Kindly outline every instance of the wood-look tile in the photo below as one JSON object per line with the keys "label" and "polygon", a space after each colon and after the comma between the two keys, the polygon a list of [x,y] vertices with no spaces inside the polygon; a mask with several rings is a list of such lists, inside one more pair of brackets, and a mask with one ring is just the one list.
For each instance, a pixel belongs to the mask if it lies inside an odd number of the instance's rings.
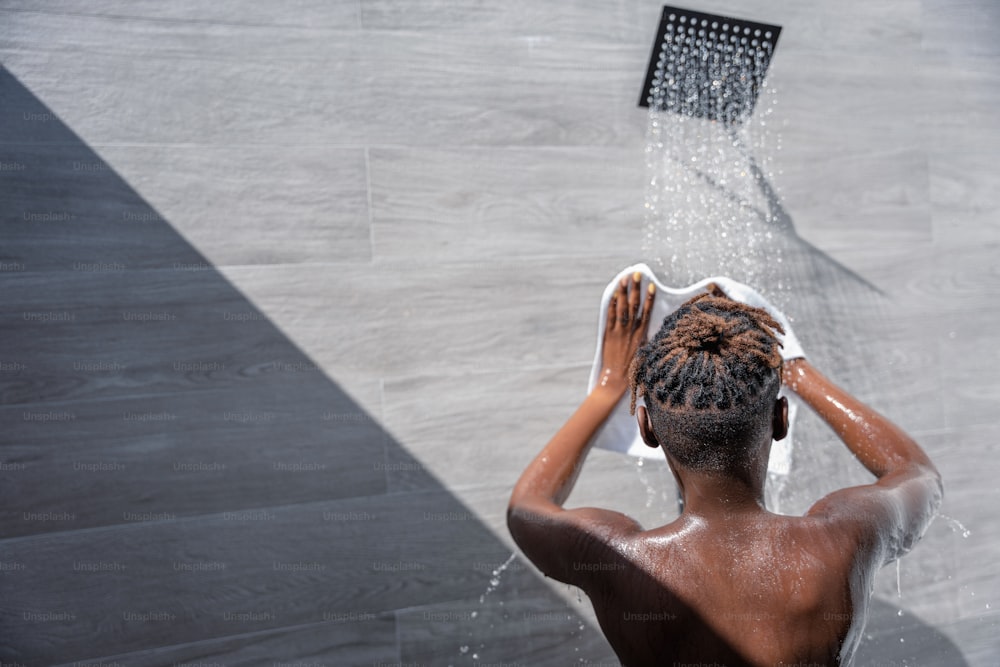
{"label": "wood-look tile", "polygon": [[[878,246],[858,246],[851,251],[852,263],[875,283],[884,287],[888,297],[902,312],[925,317],[924,327],[940,331],[954,320],[931,315],[953,315],[986,305],[1000,295],[1000,269],[995,262],[998,238],[990,242],[973,244],[961,242],[954,244],[942,242],[915,244],[908,248],[907,257],[884,255]],[[918,337],[922,332],[915,330],[910,333]]]}
{"label": "wood-look tile", "polygon": [[[299,147],[287,151],[250,147],[207,149],[132,148],[108,147],[99,155],[51,113],[32,92],[5,70],[0,73],[0,90],[11,105],[5,107],[4,142],[15,144],[4,150],[6,168],[0,174],[1,221],[9,231],[1,260],[21,271],[55,270],[112,273],[141,268],[205,268],[209,262],[238,264],[362,260],[371,258],[366,166],[364,150]],[[205,249],[207,257],[191,248],[191,241]],[[281,174],[282,187],[274,188],[275,174]],[[145,198],[134,187],[155,191]]]}
{"label": "wood-look tile", "polygon": [[606,43],[538,42],[503,35],[484,41],[479,34],[408,34],[405,40],[390,32],[373,32],[365,42],[364,69],[370,77],[370,121],[365,136],[370,144],[437,146],[475,145],[538,146],[591,146],[642,147],[647,115],[635,105],[649,53],[649,46],[625,46]]}
{"label": "wood-look tile", "polygon": [[994,413],[1000,397],[1000,387],[994,378],[1000,369],[1000,352],[996,347],[996,336],[993,332],[1000,323],[1000,315],[995,310],[980,307],[971,312],[962,313],[953,322],[948,334],[938,339],[941,358],[943,397],[947,422],[951,426],[988,423],[996,419]]}
{"label": "wood-look tile", "polygon": [[[585,395],[589,367],[580,366],[567,370],[508,371],[468,373],[463,375],[419,376],[387,380],[385,387],[385,427],[399,440],[408,444],[408,450],[422,461],[448,488],[457,489],[486,485],[513,485],[520,473],[568,417]],[[389,482],[408,486],[407,477],[400,475]]]}
{"label": "wood-look tile", "polygon": [[871,607],[869,621],[854,663],[860,667],[878,667],[882,665],[904,664],[919,667],[930,667],[934,665],[953,664],[959,667],[968,667],[964,653],[965,647],[937,628],[927,625],[922,619],[904,612],[902,616],[891,600],[875,599]]}
{"label": "wood-look tile", "polygon": [[[26,0],[5,0],[3,10],[20,10],[33,13],[62,14],[73,17],[86,16],[97,16],[113,20],[130,27],[145,21],[163,21],[201,24],[211,23],[321,28],[354,29],[359,28],[359,8],[357,0],[335,0],[331,2],[319,2],[315,0],[295,0],[278,5],[271,3],[240,3],[236,6],[226,2],[206,4],[188,1],[161,3],[154,0],[125,1],[119,0],[101,0],[97,2],[81,2],[77,0],[57,0],[40,5]],[[53,19],[46,17],[47,24]]]}
{"label": "wood-look tile", "polygon": [[480,258],[607,254],[611,252],[638,255],[642,229],[645,168],[641,150],[593,149],[461,149],[373,149],[370,155],[375,257],[380,261],[405,260],[416,255],[424,259],[461,260],[473,256]]}
{"label": "wood-look tile", "polygon": [[795,165],[809,164],[808,172],[833,155],[861,153],[882,154],[911,148],[920,141],[912,127],[900,119],[911,118],[922,101],[923,90],[913,78],[919,69],[914,62],[915,51],[887,49],[876,54],[880,67],[871,67],[873,55],[869,53],[801,51],[792,58],[780,58],[780,43],[768,79],[775,88],[778,102],[773,116],[766,121],[782,138],[782,151],[775,155],[775,168],[789,173]]}
{"label": "wood-look tile", "polygon": [[215,266],[257,264],[364,261],[371,258],[366,162],[364,151],[359,148],[346,149],[327,146],[306,145],[285,148],[252,146],[183,148],[161,147],[129,148],[107,147],[101,149],[102,158],[124,177],[163,218]]}
{"label": "wood-look tile", "polygon": [[954,621],[941,625],[940,629],[948,635],[960,647],[967,664],[973,667],[987,667],[996,660],[996,643],[995,639],[1000,626],[1000,614],[990,610],[975,616]]}
{"label": "wood-look tile", "polygon": [[[363,63],[360,33],[305,30],[290,28],[169,22],[133,22],[123,31],[119,21],[98,17],[73,17],[10,12],[5,15],[3,58],[5,67],[47,105],[51,112],[94,147],[109,143],[148,144],[169,143],[231,145],[263,144],[308,145],[339,143],[357,146],[370,118],[372,99],[366,92],[367,67]],[[61,73],[56,81],[48,74],[56,70]],[[41,30],[48,37],[37,41]]]}
{"label": "wood-look tile", "polygon": [[308,381],[323,385],[322,369],[284,336],[266,316],[208,265],[198,264],[192,270],[24,273],[4,275],[5,299],[0,316],[7,337],[4,358],[21,365],[4,374],[9,380],[2,388],[3,402],[17,404],[202,391],[228,387],[238,394],[241,386],[292,386]]}
{"label": "wood-look tile", "polygon": [[[31,164],[32,171],[0,169],[0,276],[3,294],[2,416],[18,435],[0,450],[5,467],[14,451],[58,472],[74,461],[126,460],[126,471],[26,479],[30,469],[7,470],[25,507],[65,504],[105,517],[122,501],[222,512],[234,501],[275,515],[274,521],[222,521],[220,516],[145,522],[3,540],[5,589],[3,662],[50,664],[110,656],[125,665],[213,660],[226,664],[266,664],[315,656],[318,663],[472,662],[456,639],[492,659],[521,664],[614,663],[585,607],[520,560],[480,607],[491,571],[511,553],[502,512],[514,477],[581,396],[596,336],[596,300],[608,277],[633,260],[638,221],[625,211],[639,190],[625,182],[641,168],[646,115],[634,107],[661,4],[631,0],[552,6],[362,2],[232,3],[31,3],[9,0],[0,7],[0,163]],[[995,459],[997,269],[990,156],[1000,151],[997,72],[989,0],[801,5],[721,0],[704,9],[784,25],[769,80],[779,102],[766,122],[783,136],[771,177],[802,240],[783,237],[780,300],[817,365],[915,434],[943,471],[947,492],[944,511],[972,530],[966,539],[939,519],[901,566],[904,616],[897,616],[894,567],[880,572],[872,623],[858,663],[995,667],[997,622],[995,486],[983,462]],[[793,508],[832,488],[871,479],[828,429],[808,414],[796,424],[803,439],[783,501]],[[670,485],[652,474],[644,482],[630,460],[594,452],[570,503],[639,505]],[[175,472],[141,468],[179,453],[221,455],[238,471],[215,489],[190,473],[171,491]],[[338,468],[299,485],[258,469],[273,457],[314,453]],[[184,417],[164,432],[120,418],[132,405]],[[340,404],[360,421],[314,429],[300,415]],[[228,406],[277,412],[276,424],[215,423]],[[172,373],[175,359],[226,362],[223,373]],[[175,624],[124,621],[122,610],[177,613]],[[264,504],[382,491],[390,494],[278,508]],[[377,449],[352,437],[384,421],[390,433]],[[225,611],[275,611],[256,625],[224,620]],[[364,242],[365,197],[374,201],[374,256]],[[172,562],[227,562],[222,571],[173,571]],[[178,315],[174,322],[123,321],[130,310]],[[74,612],[76,621],[32,622],[24,612]],[[73,360],[123,364],[121,371],[72,371]],[[260,372],[276,360],[315,370],[307,375]],[[72,271],[72,262],[128,265],[125,272]],[[23,411],[76,414],[64,423],[23,419]],[[319,572],[275,570],[274,562],[327,564]],[[323,622],[322,612],[373,614],[356,622]],[[76,315],[76,321],[25,320],[24,312]],[[78,220],[24,218],[24,213],[74,212]],[[72,569],[74,563],[126,564],[125,570]],[[324,440],[357,444],[352,453],[321,449]],[[225,321],[226,313],[250,313],[270,320]],[[371,156],[371,189],[366,193],[362,154]],[[567,609],[572,619],[523,616]],[[205,264],[200,272],[171,270],[174,264]],[[73,170],[73,160],[114,169]],[[142,226],[115,220],[134,210]],[[316,519],[318,508],[344,520]]]}
{"label": "wood-look tile", "polygon": [[795,3],[776,3],[770,0],[715,0],[702,6],[679,5],[715,14],[779,25],[783,28],[774,57],[794,62],[801,53],[827,53],[839,55],[865,53],[870,56],[880,51],[897,51],[919,47],[922,30],[922,0],[899,0],[881,5],[856,3],[851,5],[851,12],[827,11]]}
{"label": "wood-look tile", "polygon": [[485,4],[471,0],[450,1],[422,0],[403,2],[396,0],[361,0],[362,22],[365,29],[376,30],[444,32],[460,31],[472,34],[515,34],[526,40],[541,42],[556,40],[602,42],[652,43],[659,19],[657,4],[636,0],[616,0],[602,3],[589,0],[575,2],[571,11],[560,13],[559,20],[551,20],[551,9],[523,0],[500,4]]}
{"label": "wood-look tile", "polygon": [[945,0],[922,0],[924,29],[922,36],[922,47],[928,51],[944,53],[953,58],[981,57],[985,56],[995,58],[1000,55],[992,28],[1000,21],[1000,10],[995,3],[985,0],[962,0],[958,2],[949,2]]}
{"label": "wood-look tile", "polygon": [[65,663],[57,667],[77,667],[81,665],[116,664],[143,667],[155,667],[167,664],[181,666],[208,665],[224,665],[228,667],[273,667],[277,664],[308,664],[314,667],[338,667],[342,665],[398,664],[397,625],[394,613],[330,613],[329,621],[205,640],[187,644],[166,646],[109,656],[90,656]]}
{"label": "wood-look tile", "polygon": [[65,271],[67,275],[85,278],[89,274],[120,274],[130,270],[148,268],[204,268],[208,266],[203,256],[178,235],[154,208],[125,183],[102,158],[84,145],[71,146],[21,146],[4,149],[5,163],[19,168],[0,173],[0,220],[5,230],[5,242],[0,255],[1,260],[17,270],[4,271],[5,276],[38,271]]}
{"label": "wood-look tile", "polygon": [[920,109],[912,113],[919,124],[919,138],[915,137],[914,143],[925,146],[935,155],[959,156],[965,153],[990,153],[1000,150],[1000,121],[994,111],[1000,100],[1000,72],[996,69],[996,57],[955,57],[942,54],[924,52],[919,81],[922,88]]}
{"label": "wood-look tile", "polygon": [[636,259],[624,253],[617,256],[576,258],[558,265],[547,259],[500,259],[466,263],[421,260],[356,265],[249,268],[224,268],[224,275],[253,298],[256,305],[336,380],[338,370],[373,377],[388,377],[590,363],[596,344],[597,313],[603,288],[616,273]]}
{"label": "wood-look tile", "polygon": [[932,224],[928,193],[929,175],[926,155],[922,151],[904,150],[899,152],[827,156],[814,162],[809,170],[784,174],[781,185],[784,204],[793,216],[797,232],[811,242],[832,252],[839,246],[878,245],[884,253],[893,252],[904,244],[932,240]]}
{"label": "wood-look tile", "polygon": [[[589,366],[555,372],[538,370],[517,372],[481,373],[453,376],[403,378],[387,381],[385,427],[407,446],[405,450],[391,449],[389,456],[404,458],[388,460],[390,491],[427,488],[436,483],[454,491],[468,506],[474,509],[491,528],[506,533],[505,511],[510,491],[521,472],[575,410],[585,394]],[[676,516],[675,485],[663,462],[647,462],[640,470],[628,456],[602,451],[592,451],[575,488],[567,502],[570,507],[600,506],[625,512],[648,527],[664,523]]]}
{"label": "wood-look tile", "polygon": [[[297,148],[285,152],[267,148],[172,149],[155,147],[102,149],[100,155],[84,146],[20,146],[5,151],[6,159],[26,169],[0,174],[1,223],[9,230],[2,258],[27,270],[104,271],[233,264],[237,265],[368,260],[371,256],[365,157],[361,149]],[[282,185],[275,187],[275,176],[280,174]],[[132,188],[151,192],[145,197]]]}
{"label": "wood-look tile", "polygon": [[[447,490],[428,493],[374,497],[223,513],[192,519],[164,519],[108,529],[95,529],[4,541],[6,605],[2,617],[6,640],[0,654],[5,660],[20,656],[34,663],[54,664],[85,656],[117,655],[146,648],[179,645],[320,622],[336,623],[356,617],[371,621],[390,610],[476,597],[488,586],[489,573],[480,564],[505,559],[509,552]],[[544,592],[539,580],[525,587]],[[299,656],[289,640],[285,649]],[[503,590],[495,597],[507,599]],[[524,569],[522,576],[536,576]]]}
{"label": "wood-look tile", "polygon": [[989,604],[1000,596],[1000,583],[983,576],[973,564],[985,555],[989,544],[996,542],[998,530],[987,507],[999,493],[1000,489],[976,488],[961,462],[971,449],[977,457],[992,457],[996,446],[990,439],[997,428],[991,426],[962,429],[940,429],[935,433],[924,434],[919,440],[942,475],[945,491],[945,499],[940,511],[918,544],[899,561],[898,572],[895,564],[884,567],[875,582],[876,596],[935,625],[943,625],[970,614],[975,603]]}
{"label": "wood-look tile", "polygon": [[993,152],[950,152],[932,151],[930,155],[930,198],[934,239],[944,244],[966,244],[993,243],[1000,239],[1000,221],[997,214],[1000,209],[1000,199],[990,185],[1000,174]]}
{"label": "wood-look tile", "polygon": [[[17,12],[3,52],[5,66],[89,142],[236,144],[269,143],[563,145],[641,145],[646,115],[634,105],[649,47],[608,44],[540,43],[509,37],[484,42],[479,35],[411,35],[405,40],[390,32],[332,34],[242,26],[193,27],[187,22],[137,30],[122,40],[114,22],[99,18],[87,18],[88,31],[62,17],[45,17],[54,38],[44,50],[30,45],[35,21]],[[114,73],[127,66],[131,78],[158,82],[151,90],[122,84]],[[45,73],[57,64],[67,79],[59,86],[47,86]],[[599,68],[584,65],[584,55],[601,59]],[[112,116],[103,110],[110,98],[118,110]],[[245,58],[246,53],[267,53],[267,57]],[[114,34],[114,49],[104,48]]]}
{"label": "wood-look tile", "polygon": [[[967,463],[970,456],[979,461],[993,460],[997,455],[997,424],[990,423],[978,425],[963,424],[958,428],[944,429],[934,436],[924,436],[923,443],[941,474],[945,490],[945,496],[941,512],[922,542],[902,561],[904,578],[909,576],[914,585],[904,588],[904,596],[921,601],[920,612],[942,622],[979,615],[987,611],[986,604],[994,610],[1000,597],[1000,581],[988,570],[976,565],[983,559],[988,559],[1000,535],[1000,530],[992,510],[1000,498],[1000,485],[983,479],[981,474]],[[939,603],[948,604],[949,618],[942,618],[940,612],[929,611]],[[927,580],[938,583],[943,576],[945,585],[938,588],[926,587]]]}
{"label": "wood-look tile", "polygon": [[325,378],[307,378],[300,375],[283,382],[255,383],[207,391],[192,391],[142,398],[38,404],[0,408],[0,420],[9,439],[2,452],[7,481],[0,494],[4,501],[0,517],[0,533],[3,537],[131,523],[162,515],[171,518],[383,493],[388,487],[383,462],[389,438],[373,418]]}
{"label": "wood-look tile", "polygon": [[569,603],[553,595],[542,596],[518,580],[517,573],[504,573],[497,592],[516,591],[500,601],[492,592],[480,603],[478,598],[469,598],[438,605],[429,605],[399,612],[401,660],[405,663],[434,665],[497,664],[553,666],[572,664],[585,665],[619,665],[613,650],[595,626],[583,621],[577,612],[587,602]]}
{"label": "wood-look tile", "polygon": [[887,54],[913,52],[919,47],[923,32],[922,0],[897,0],[877,5],[860,3],[852,4],[850,12],[819,11],[802,4],[780,4],[765,0],[745,4],[735,0],[724,0],[727,4],[739,9],[745,14],[755,5],[754,14],[747,17],[781,24],[783,28],[775,58],[787,58],[793,62],[802,53],[826,53],[836,58],[849,54],[863,53],[868,57],[883,60]]}

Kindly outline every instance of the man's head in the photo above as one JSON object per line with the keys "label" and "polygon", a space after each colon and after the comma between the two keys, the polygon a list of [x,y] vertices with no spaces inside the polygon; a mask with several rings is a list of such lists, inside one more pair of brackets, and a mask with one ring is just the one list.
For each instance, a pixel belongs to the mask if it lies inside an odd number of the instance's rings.
{"label": "man's head", "polygon": [[780,344],[774,332],[784,333],[782,327],[766,311],[720,296],[704,294],[690,300],[668,316],[654,338],[639,349],[629,371],[633,413],[637,396],[643,396],[648,414],[648,425],[640,412],[640,424],[646,444],[663,446],[676,462],[693,470],[726,472],[745,467],[758,448],[773,438],[782,438],[787,424],[785,401],[777,401],[781,366]]}

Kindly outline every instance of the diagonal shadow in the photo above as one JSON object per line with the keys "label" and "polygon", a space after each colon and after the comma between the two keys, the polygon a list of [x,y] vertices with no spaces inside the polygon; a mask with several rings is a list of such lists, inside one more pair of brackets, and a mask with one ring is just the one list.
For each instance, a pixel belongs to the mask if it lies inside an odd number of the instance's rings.
{"label": "diagonal shadow", "polygon": [[[492,573],[510,554],[501,541],[187,242],[107,164],[10,73],[0,67],[0,220],[3,224],[0,389],[2,428],[0,504],[3,604],[0,610],[0,661],[22,665],[122,661],[131,664],[167,664],[209,658],[232,664],[265,664],[305,657],[346,665],[458,659],[461,645],[472,644],[496,661],[564,665],[567,637],[587,656],[611,657],[610,649],[597,632],[580,632],[583,620],[519,560],[507,569],[502,586],[480,603]],[[406,477],[419,477],[418,491],[396,492]]]}
{"label": "diagonal shadow", "polygon": [[507,547],[172,228],[162,217],[10,73],[0,67],[0,219],[4,230],[0,256],[2,351],[0,355],[0,418],[5,436],[0,447],[0,582],[0,661],[25,665],[71,663],[171,664],[208,659],[226,664],[265,664],[305,657],[334,664],[445,663],[462,659],[540,665],[564,665],[568,655],[614,665],[608,644],[518,559],[506,569],[501,586],[480,601],[492,574],[508,557]]}

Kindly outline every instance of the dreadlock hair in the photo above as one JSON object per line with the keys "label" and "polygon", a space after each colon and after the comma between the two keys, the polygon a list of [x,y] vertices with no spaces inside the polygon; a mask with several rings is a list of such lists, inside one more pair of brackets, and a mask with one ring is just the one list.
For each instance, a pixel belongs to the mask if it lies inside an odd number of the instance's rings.
{"label": "dreadlock hair", "polygon": [[782,326],[764,310],[732,300],[713,289],[708,293],[694,297],[667,316],[654,338],[639,349],[630,366],[631,411],[634,415],[637,397],[643,395],[656,437],[680,464],[696,470],[725,471],[742,465],[751,449],[771,426],[771,415],[780,385],[781,345],[775,333],[784,333]]}

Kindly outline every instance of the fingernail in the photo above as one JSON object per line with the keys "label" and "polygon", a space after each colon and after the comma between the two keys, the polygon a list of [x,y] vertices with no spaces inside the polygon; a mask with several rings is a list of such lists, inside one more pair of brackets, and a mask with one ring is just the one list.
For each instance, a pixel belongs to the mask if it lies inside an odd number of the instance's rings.
{"label": "fingernail", "polygon": [[642,276],[641,272],[637,271],[633,274],[633,278],[634,282],[638,282],[637,283],[641,281]]}
{"label": "fingernail", "polygon": [[648,293],[651,295],[655,293],[656,289],[655,284],[651,282],[648,286]]}

